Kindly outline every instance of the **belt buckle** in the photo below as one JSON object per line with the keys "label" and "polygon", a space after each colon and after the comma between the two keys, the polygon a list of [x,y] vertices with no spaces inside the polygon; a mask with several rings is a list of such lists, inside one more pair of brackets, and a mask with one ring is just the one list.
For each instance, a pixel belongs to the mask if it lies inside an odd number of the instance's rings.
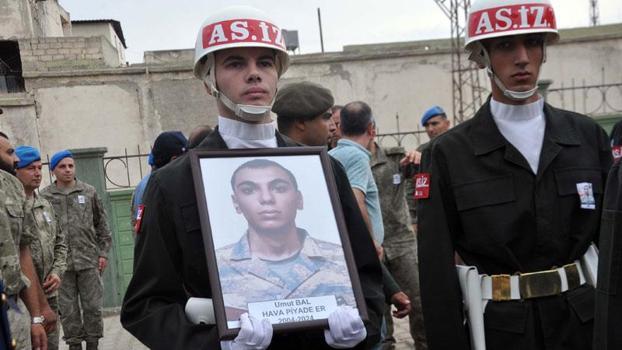
{"label": "belt buckle", "polygon": [[492,301],[506,301],[511,300],[511,292],[510,275],[504,274],[499,275],[494,275],[490,276],[492,284]]}
{"label": "belt buckle", "polygon": [[580,273],[578,268],[576,264],[572,263],[573,264],[568,264],[563,266],[567,279],[568,286],[568,290],[571,290],[577,288],[581,285],[580,277]]}
{"label": "belt buckle", "polygon": [[549,270],[547,271],[542,271],[523,274],[519,275],[519,286],[522,299],[526,299],[557,295],[561,293],[561,279],[557,270]]}

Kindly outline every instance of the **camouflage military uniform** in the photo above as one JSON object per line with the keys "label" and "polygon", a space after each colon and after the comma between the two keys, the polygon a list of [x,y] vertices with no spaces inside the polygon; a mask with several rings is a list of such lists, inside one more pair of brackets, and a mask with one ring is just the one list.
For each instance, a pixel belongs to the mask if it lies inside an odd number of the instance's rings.
{"label": "camouflage military uniform", "polygon": [[[385,264],[402,289],[409,297],[412,303],[412,310],[409,316],[411,335],[414,339],[417,350],[427,349],[420,298],[418,269],[416,236],[413,227],[413,220],[410,214],[407,195],[412,184],[411,177],[415,174],[405,174],[401,171],[399,161],[406,155],[403,147],[396,147],[384,149],[376,146],[376,154],[372,154],[371,169],[379,191],[381,208],[385,230],[385,238],[383,245],[386,260]],[[388,323],[391,321],[390,312],[386,319]]]}
{"label": "camouflage military uniform", "polygon": [[28,213],[23,186],[17,179],[7,172],[0,170],[0,276],[4,282],[10,305],[8,315],[12,336],[17,342],[18,349],[31,349],[30,327],[31,321],[29,313],[18,294],[29,282],[26,277],[22,274],[19,259],[19,246],[32,243],[32,218]]}
{"label": "camouflage military uniform", "polygon": [[[349,275],[341,246],[310,237],[305,230],[298,229],[301,236],[304,240],[302,249],[298,255],[294,264],[288,268],[286,272],[280,274],[272,269],[269,262],[251,256],[247,233],[236,243],[216,250],[221,285],[225,306],[230,310],[247,310],[247,303],[270,300],[289,299],[330,295],[335,295],[338,305],[347,305],[356,306],[351,286],[344,277]],[[229,318],[237,320],[238,313],[232,311]]]}
{"label": "camouflage military uniform", "polygon": [[[33,260],[37,275],[42,284],[48,275],[55,274],[62,278],[66,268],[67,249],[64,232],[52,206],[48,201],[40,196],[35,195],[30,201],[32,202],[32,212],[34,219],[35,236],[30,246]],[[46,295],[48,303],[53,311],[57,314],[59,313],[58,304],[58,290]],[[58,328],[53,332],[48,334],[48,349],[53,350],[58,349],[59,336]]]}
{"label": "camouflage military uniform", "polygon": [[106,257],[111,244],[111,238],[106,219],[106,214],[94,187],[77,180],[75,186],[69,189],[60,189],[54,183],[41,191],[41,195],[51,203],[65,231],[68,249],[67,258],[67,269],[63,276],[59,294],[59,301],[61,318],[64,334],[64,339],[69,345],[79,344],[83,341],[90,342],[95,342],[103,336],[103,321],[102,317],[103,297],[103,287],[98,269],[98,257]]}

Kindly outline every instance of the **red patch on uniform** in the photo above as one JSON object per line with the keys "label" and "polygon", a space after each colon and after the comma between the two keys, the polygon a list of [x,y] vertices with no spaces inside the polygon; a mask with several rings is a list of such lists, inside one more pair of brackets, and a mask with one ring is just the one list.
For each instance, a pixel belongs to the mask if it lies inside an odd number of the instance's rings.
{"label": "red patch on uniform", "polygon": [[420,173],[415,175],[415,193],[414,195],[415,199],[425,199],[429,198],[430,182],[430,173]]}
{"label": "red patch on uniform", "polygon": [[138,234],[140,230],[145,207],[144,204],[139,204],[137,210],[136,219],[136,223],[134,227],[135,233]]}
{"label": "red patch on uniform", "polygon": [[616,160],[622,157],[622,147],[621,145],[617,145],[612,147],[612,152],[614,160]]}

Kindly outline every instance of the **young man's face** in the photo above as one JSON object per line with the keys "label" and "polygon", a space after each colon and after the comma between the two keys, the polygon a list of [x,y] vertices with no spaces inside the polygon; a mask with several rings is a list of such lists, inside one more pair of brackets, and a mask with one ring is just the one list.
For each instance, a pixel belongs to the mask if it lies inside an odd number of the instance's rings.
{"label": "young man's face", "polygon": [[335,127],[330,109],[311,120],[303,121],[304,126],[303,137],[304,139],[302,143],[309,146],[326,146],[330,140],[335,131]]}
{"label": "young man's face", "polygon": [[17,177],[22,183],[25,189],[30,190],[36,189],[40,186],[42,178],[42,172],[41,174],[42,165],[41,161],[35,161],[27,166],[16,170]]}
{"label": "young man's face", "polygon": [[[536,85],[543,59],[544,52],[543,51],[544,36],[541,34],[526,34],[490,39],[484,44],[487,48],[493,72],[495,73],[507,89],[515,91],[527,91],[534,88]],[[503,95],[503,91],[492,81],[493,95],[496,101],[507,103],[516,104],[516,101],[511,100]],[[523,102],[526,103],[534,102],[539,98],[536,93]]]}
{"label": "young man's face", "polygon": [[75,169],[74,160],[69,157],[62,159],[54,169],[53,172],[57,180],[63,183],[68,183],[74,180],[75,176]]}
{"label": "young man's face", "polygon": [[233,48],[215,52],[215,72],[216,84],[219,90],[235,103],[249,105],[260,105],[265,106],[271,104],[276,93],[278,77],[274,50],[266,48]]}
{"label": "young man's face", "polygon": [[425,130],[430,140],[436,137],[445,132],[449,129],[450,122],[447,118],[441,115],[437,115],[429,119],[424,125]]}
{"label": "young man's face", "polygon": [[244,215],[250,227],[259,232],[281,231],[288,228],[295,228],[295,220],[297,211],[303,208],[302,194],[297,190],[286,172],[275,166],[269,166],[264,168],[242,168],[236,175],[234,182],[234,193],[232,197],[236,212]]}
{"label": "young man's face", "polygon": [[1,136],[0,137],[0,169],[1,169],[10,173],[13,174],[15,173],[15,164],[20,161],[15,152],[15,151],[9,140]]}

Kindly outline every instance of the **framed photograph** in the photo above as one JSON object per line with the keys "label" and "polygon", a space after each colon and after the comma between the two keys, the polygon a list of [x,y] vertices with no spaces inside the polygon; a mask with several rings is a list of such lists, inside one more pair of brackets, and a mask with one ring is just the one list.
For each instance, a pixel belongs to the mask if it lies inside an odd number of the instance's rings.
{"label": "framed photograph", "polygon": [[227,150],[192,150],[190,154],[217,327],[221,339],[232,339],[239,331],[241,314],[246,312],[259,319],[266,318],[270,320],[276,332],[326,327],[328,315],[341,305],[356,307],[363,320],[367,320],[367,313],[328,154],[324,147],[289,147],[270,149]]}

